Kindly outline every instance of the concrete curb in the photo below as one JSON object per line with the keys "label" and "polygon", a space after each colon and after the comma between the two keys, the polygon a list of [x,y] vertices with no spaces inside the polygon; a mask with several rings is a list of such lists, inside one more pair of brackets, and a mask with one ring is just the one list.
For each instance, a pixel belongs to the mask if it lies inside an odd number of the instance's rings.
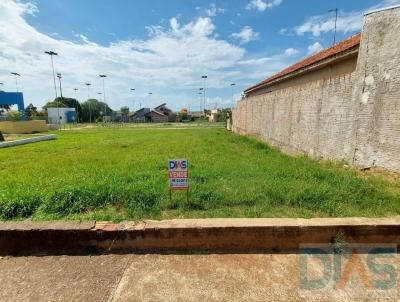
{"label": "concrete curb", "polygon": [[5,142],[1,142],[0,144],[0,148],[10,147],[15,146],[27,144],[37,142],[51,140],[53,140],[57,138],[57,136],[53,134],[49,134],[51,135],[47,135],[29,138],[12,141]]}
{"label": "concrete curb", "polygon": [[359,218],[299,219],[191,219],[156,221],[124,222],[117,224],[109,222],[59,222],[0,222],[0,255],[55,254],[119,253],[182,252],[211,252],[215,253],[234,252],[254,252],[262,250],[271,250],[277,252],[288,252],[296,250],[303,244],[328,244],[338,240],[350,243],[363,243],[400,244],[400,217],[375,219]]}

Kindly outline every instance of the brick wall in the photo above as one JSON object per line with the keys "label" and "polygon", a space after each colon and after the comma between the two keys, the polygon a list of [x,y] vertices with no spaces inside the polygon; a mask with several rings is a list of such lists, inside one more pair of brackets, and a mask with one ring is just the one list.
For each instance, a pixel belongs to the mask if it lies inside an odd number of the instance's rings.
{"label": "brick wall", "polygon": [[312,82],[248,98],[239,102],[232,115],[232,128],[235,132],[251,135],[278,147],[288,153],[305,153],[315,158],[344,160],[352,164],[365,167],[378,166],[393,170],[400,171],[400,39],[398,35],[400,31],[400,8],[373,13],[365,17],[361,43],[356,71],[348,75],[328,80]]}

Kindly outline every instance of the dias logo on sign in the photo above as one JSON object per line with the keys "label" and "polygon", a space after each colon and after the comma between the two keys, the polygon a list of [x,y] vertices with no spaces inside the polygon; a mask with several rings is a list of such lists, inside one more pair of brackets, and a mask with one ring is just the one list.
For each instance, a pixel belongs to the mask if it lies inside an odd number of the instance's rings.
{"label": "dias logo on sign", "polygon": [[188,161],[185,159],[171,159],[173,160],[168,160],[168,172],[169,184],[170,190],[188,190],[189,185],[188,178]]}

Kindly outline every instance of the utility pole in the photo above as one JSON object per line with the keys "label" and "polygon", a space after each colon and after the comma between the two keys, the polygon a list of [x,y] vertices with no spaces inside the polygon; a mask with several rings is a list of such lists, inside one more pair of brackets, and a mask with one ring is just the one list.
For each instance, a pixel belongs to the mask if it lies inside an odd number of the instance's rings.
{"label": "utility pole", "polygon": [[337,44],[336,43],[336,36],[337,28],[338,12],[338,8],[334,8],[336,9],[332,9],[327,12],[335,12],[335,19],[334,34],[333,45]]}
{"label": "utility pole", "polygon": [[16,91],[19,92],[18,85],[18,77],[22,76],[20,74],[15,72],[11,72],[11,74],[15,76],[16,87]]}
{"label": "utility pole", "polygon": [[54,84],[55,96],[57,99],[57,92],[55,76],[54,65],[53,60],[53,56],[59,55],[56,52],[52,51],[46,51],[43,53],[50,55],[51,59],[52,70],[53,74],[53,80]]}
{"label": "utility pole", "polygon": [[88,98],[89,112],[89,116],[90,124],[92,123],[91,110],[90,99],[90,88],[91,84],[89,83],[85,83],[86,87],[87,85],[88,91]]}

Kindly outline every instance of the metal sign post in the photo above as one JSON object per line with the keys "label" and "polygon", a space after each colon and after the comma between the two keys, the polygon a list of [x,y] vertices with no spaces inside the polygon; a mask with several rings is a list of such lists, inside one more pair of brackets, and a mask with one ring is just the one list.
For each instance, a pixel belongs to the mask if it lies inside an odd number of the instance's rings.
{"label": "metal sign post", "polygon": [[189,202],[190,197],[188,167],[188,163],[187,159],[169,159],[168,162],[168,168],[169,190],[169,195],[170,203],[172,203],[172,191],[178,191],[178,190],[187,192],[187,201]]}

